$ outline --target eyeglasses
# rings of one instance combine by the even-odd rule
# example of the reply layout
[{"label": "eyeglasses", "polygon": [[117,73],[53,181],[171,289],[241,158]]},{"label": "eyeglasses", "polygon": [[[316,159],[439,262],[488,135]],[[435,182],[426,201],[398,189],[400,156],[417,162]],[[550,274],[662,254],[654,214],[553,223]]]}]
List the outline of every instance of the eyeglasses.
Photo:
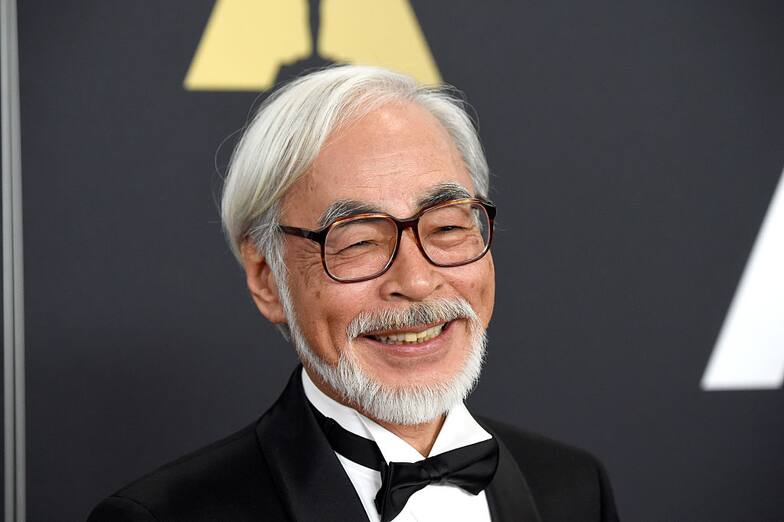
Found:
[{"label": "eyeglasses", "polygon": [[496,207],[489,202],[476,198],[464,198],[439,203],[422,209],[415,215],[407,219],[399,220],[385,213],[365,213],[338,219],[323,228],[312,230],[280,225],[279,229],[284,233],[309,239],[320,244],[322,264],[328,276],[337,282],[348,283],[365,281],[382,275],[390,268],[396,257],[403,231],[408,228],[412,228],[417,246],[427,260],[437,267],[456,267],[475,262],[486,254],[491,244]]}]

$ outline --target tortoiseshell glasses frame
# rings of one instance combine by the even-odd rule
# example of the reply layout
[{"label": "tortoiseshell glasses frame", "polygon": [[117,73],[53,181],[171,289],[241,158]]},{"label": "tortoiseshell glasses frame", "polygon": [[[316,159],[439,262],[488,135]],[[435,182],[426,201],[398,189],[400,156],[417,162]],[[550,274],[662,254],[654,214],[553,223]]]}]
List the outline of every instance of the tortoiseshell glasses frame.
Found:
[{"label": "tortoiseshell glasses frame", "polygon": [[[493,235],[493,224],[496,213],[496,207],[490,202],[482,198],[462,198],[440,202],[421,209],[414,215],[405,219],[398,219],[386,213],[363,213],[339,218],[325,226],[316,230],[312,230],[284,225],[279,225],[279,230],[283,233],[308,239],[320,244],[321,259],[324,270],[331,279],[341,283],[350,283],[366,281],[380,276],[387,272],[394,262],[398,253],[403,231],[407,229],[412,229],[416,245],[427,261],[437,267],[455,267],[470,264],[480,259],[489,251]],[[370,220],[382,220],[394,224],[396,231],[395,241],[383,266],[369,274],[358,277],[339,277],[332,273],[327,262],[326,243],[330,233],[338,227],[343,227],[352,222],[362,223]],[[458,205],[469,205],[473,208],[483,212],[477,219],[486,219],[486,239],[483,235],[483,248],[466,259],[445,263],[434,260],[423,245],[419,227],[420,219],[430,213]]]}]

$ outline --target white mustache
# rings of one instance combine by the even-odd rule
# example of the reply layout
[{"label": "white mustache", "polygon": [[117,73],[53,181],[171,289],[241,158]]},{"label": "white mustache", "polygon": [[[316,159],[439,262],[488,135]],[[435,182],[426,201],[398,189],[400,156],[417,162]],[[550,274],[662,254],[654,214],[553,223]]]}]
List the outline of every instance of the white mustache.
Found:
[{"label": "white mustache", "polygon": [[475,324],[480,324],[479,318],[468,302],[462,298],[445,298],[427,302],[413,303],[404,308],[389,308],[359,313],[347,327],[348,340],[352,340],[362,335],[380,331],[410,329],[430,324],[447,322],[457,319],[466,319]]}]

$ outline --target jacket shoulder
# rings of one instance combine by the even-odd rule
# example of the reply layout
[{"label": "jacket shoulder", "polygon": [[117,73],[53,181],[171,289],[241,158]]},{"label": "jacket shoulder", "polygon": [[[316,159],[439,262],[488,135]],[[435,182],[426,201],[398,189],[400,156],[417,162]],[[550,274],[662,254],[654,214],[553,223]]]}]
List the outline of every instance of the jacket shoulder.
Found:
[{"label": "jacket shoulder", "polygon": [[586,451],[535,433],[529,432],[508,424],[489,419],[482,419],[483,423],[493,430],[508,448],[518,463],[524,463],[534,469],[547,468],[553,468],[557,470],[569,469],[575,471],[595,466],[598,462],[596,458]]},{"label": "jacket shoulder", "polygon": [[259,448],[256,436],[255,423],[232,435],[165,465],[126,486],[102,502],[93,511],[87,522],[121,521],[136,522],[160,521],[247,520],[287,520],[276,492],[267,465]]},{"label": "jacket shoulder", "polygon": [[527,482],[543,520],[586,520],[617,521],[618,517],[609,480],[601,462],[589,452],[540,435],[522,430],[508,424],[486,419],[481,420],[495,434],[508,449]]}]

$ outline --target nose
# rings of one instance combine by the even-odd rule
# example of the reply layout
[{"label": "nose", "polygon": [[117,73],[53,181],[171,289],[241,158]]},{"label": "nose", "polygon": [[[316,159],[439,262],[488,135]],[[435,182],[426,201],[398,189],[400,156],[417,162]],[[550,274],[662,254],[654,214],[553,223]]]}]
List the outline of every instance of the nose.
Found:
[{"label": "nose", "polygon": [[382,276],[383,280],[381,287],[382,296],[387,300],[394,301],[423,301],[440,289],[444,282],[442,275],[437,267],[431,264],[424,256],[417,245],[412,228],[402,234],[396,258],[387,272]]}]

